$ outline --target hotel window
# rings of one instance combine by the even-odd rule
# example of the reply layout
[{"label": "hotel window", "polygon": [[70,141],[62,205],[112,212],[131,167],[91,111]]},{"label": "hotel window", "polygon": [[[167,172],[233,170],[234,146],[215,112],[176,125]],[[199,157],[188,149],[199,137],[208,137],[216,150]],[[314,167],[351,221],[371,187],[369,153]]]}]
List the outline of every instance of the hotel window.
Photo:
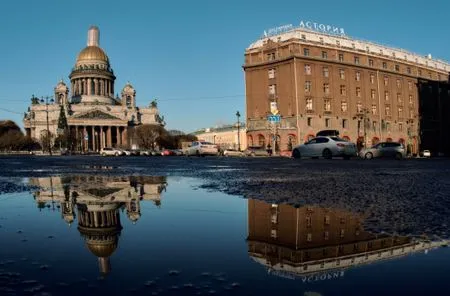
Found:
[{"label": "hotel window", "polygon": [[411,68],[409,67],[407,67],[407,73],[410,74],[411,74]]},{"label": "hotel window", "polygon": [[331,110],[331,100],[329,99],[325,99],[324,102],[324,111],[330,112]]},{"label": "hotel window", "polygon": [[342,101],[341,104],[341,111],[345,113],[345,111],[346,113],[348,108],[347,103],[346,101]]},{"label": "hotel window", "polygon": [[344,54],[340,53],[338,56],[339,61],[342,62],[344,61]]},{"label": "hotel window", "polygon": [[309,233],[307,235],[307,241],[310,242],[312,241],[312,235],[313,234]]},{"label": "hotel window", "polygon": [[412,82],[410,81],[408,81],[408,89],[411,90],[412,90]]},{"label": "hotel window", "polygon": [[331,127],[331,123],[330,118],[326,118],[325,121],[325,125],[327,128]]},{"label": "hotel window", "polygon": [[324,41],[322,37],[319,37],[320,44],[321,42],[323,45]]},{"label": "hotel window", "polygon": [[323,59],[327,59],[328,57],[328,55],[326,51],[322,51],[322,57]]},{"label": "hotel window", "polygon": [[306,226],[308,227],[312,227],[312,220],[311,216],[307,216],[306,219]]},{"label": "hotel window", "polygon": [[373,67],[374,63],[373,59],[369,59],[369,66]]},{"label": "hotel window", "polygon": [[276,94],[276,85],[274,84],[270,85],[269,86],[269,94],[273,95]]},{"label": "hotel window", "polygon": [[370,83],[374,84],[375,76],[375,75],[371,73],[370,76]]},{"label": "hotel window", "polygon": [[[398,116],[399,118],[403,118],[403,108],[402,107],[398,107]],[[399,128],[400,130],[400,125],[401,125],[399,122]]]},{"label": "hotel window", "polygon": [[411,95],[409,95],[409,104],[413,104],[413,96]]},{"label": "hotel window", "polygon": [[401,88],[401,83],[400,79],[398,79],[396,80],[397,88]]},{"label": "hotel window", "polygon": [[313,110],[313,102],[312,98],[308,98],[307,100],[306,98],[306,110]]},{"label": "hotel window", "polygon": [[422,70],[420,69],[418,69],[418,75],[421,76],[422,76]]},{"label": "hotel window", "polygon": [[371,98],[374,99],[375,99],[376,93],[374,89],[372,89],[371,92]]},{"label": "hotel window", "polygon": [[312,84],[312,82],[310,81],[305,81],[305,92],[309,92],[307,93],[311,92]]},{"label": "hotel window", "polygon": [[372,106],[372,114],[375,115],[376,115],[377,109],[377,107],[374,103]]},{"label": "hotel window", "polygon": [[389,92],[387,91],[385,91],[385,100],[388,101],[389,99]]},{"label": "hotel window", "polygon": [[325,77],[329,77],[329,71],[328,67],[323,67],[323,76]]},{"label": "hotel window", "polygon": [[327,214],[324,218],[324,224],[326,225],[330,225],[330,216],[328,215]]},{"label": "hotel window", "polygon": [[311,75],[311,66],[308,64],[306,64],[305,67],[305,74],[307,75]]},{"label": "hotel window", "polygon": [[401,133],[403,130],[403,125],[404,124],[400,123],[398,125],[398,129]]},{"label": "hotel window", "polygon": [[276,239],[277,237],[277,230],[275,229],[271,229],[271,238]]},{"label": "hotel window", "polygon": [[384,76],[384,86],[388,86],[389,78],[386,76]]},{"label": "hotel window", "polygon": [[304,56],[309,56],[310,55],[310,51],[309,48],[304,48],[303,50]]},{"label": "hotel window", "polygon": [[363,103],[359,102],[357,104],[357,113],[362,113],[363,109],[362,104]]},{"label": "hotel window", "polygon": [[275,78],[275,69],[269,69],[268,72],[268,78],[271,79]]},{"label": "hotel window", "polygon": [[409,117],[411,120],[414,116],[414,112],[411,108],[409,111]]},{"label": "hotel window", "polygon": [[336,45],[339,46],[340,46],[340,41],[338,40],[336,40]]},{"label": "hotel window", "polygon": [[397,93],[397,101],[398,103],[402,103],[402,98],[401,93]]},{"label": "hotel window", "polygon": [[356,81],[360,81],[361,78],[361,74],[358,70],[355,74],[355,79]]},{"label": "hotel window", "polygon": [[433,76],[431,72],[428,72],[429,76],[429,78],[431,78],[432,80]]},{"label": "hotel window", "polygon": [[309,117],[307,119],[307,124],[310,128],[312,125],[312,119],[313,118]]},{"label": "hotel window", "polygon": [[343,229],[341,229],[340,232],[340,237],[343,238],[345,234],[345,230]]},{"label": "hotel window", "polygon": [[348,127],[348,120],[346,119],[342,119],[342,128],[347,129]]},{"label": "hotel window", "polygon": [[346,95],[346,86],[344,85],[340,85],[340,94],[344,96]]},{"label": "hotel window", "polygon": [[325,83],[324,82],[323,87],[324,94],[329,94],[329,83]]},{"label": "hotel window", "polygon": [[275,60],[275,52],[267,54],[267,58],[270,62],[270,60]]},{"label": "hotel window", "polygon": [[360,60],[359,57],[354,57],[354,62],[357,66],[358,65],[360,64]]},{"label": "hotel window", "polygon": [[391,115],[390,111],[390,107],[391,106],[387,105],[385,107],[385,114],[386,116],[390,116]]},{"label": "hotel window", "polygon": [[306,35],[304,34],[302,34],[301,37],[303,40],[306,40]]},{"label": "hotel window", "polygon": [[374,121],[372,123],[372,128],[375,133],[377,129],[377,123],[378,122]]},{"label": "hotel window", "polygon": [[384,62],[382,64],[383,69],[387,69],[387,64],[388,63]]},{"label": "hotel window", "polygon": [[356,95],[357,97],[361,97],[361,88],[360,87],[356,87]]},{"label": "hotel window", "polygon": [[340,79],[344,80],[345,78],[345,70],[344,69],[340,69],[339,72]]},{"label": "hotel window", "polygon": [[324,240],[328,240],[329,238],[329,233],[330,232],[326,231],[324,233]]}]

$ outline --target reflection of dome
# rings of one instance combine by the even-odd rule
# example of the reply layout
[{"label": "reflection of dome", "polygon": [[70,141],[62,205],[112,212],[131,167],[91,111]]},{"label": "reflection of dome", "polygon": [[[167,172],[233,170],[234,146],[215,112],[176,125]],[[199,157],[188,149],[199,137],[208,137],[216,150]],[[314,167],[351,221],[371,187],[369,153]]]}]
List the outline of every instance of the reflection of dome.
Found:
[{"label": "reflection of dome", "polygon": [[108,63],[109,63],[109,59],[105,52],[99,47],[97,46],[88,46],[82,50],[79,54],[77,58],[77,63],[85,61],[102,61]]},{"label": "reflection of dome", "polygon": [[136,222],[140,217],[141,216],[140,213],[134,212],[130,212],[132,213],[128,213],[128,217],[132,222]]},{"label": "reflection of dome", "polygon": [[74,220],[74,215],[72,214],[68,214],[64,215],[64,218],[65,222],[69,223],[69,224],[73,222]]},{"label": "reflection of dome", "polygon": [[98,242],[88,242],[87,245],[88,249],[96,256],[102,258],[109,257],[113,254],[117,247],[117,242],[113,241],[115,242],[101,243],[103,242],[96,243]]}]

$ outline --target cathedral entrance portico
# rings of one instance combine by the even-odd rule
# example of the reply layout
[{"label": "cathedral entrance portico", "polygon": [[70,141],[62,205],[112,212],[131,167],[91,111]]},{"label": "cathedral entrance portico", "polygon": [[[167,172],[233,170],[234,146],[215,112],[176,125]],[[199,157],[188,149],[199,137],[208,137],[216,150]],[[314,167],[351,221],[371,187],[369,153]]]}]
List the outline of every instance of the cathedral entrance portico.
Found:
[{"label": "cathedral entrance portico", "polygon": [[93,125],[70,125],[71,134],[75,136],[75,150],[86,152],[90,151],[99,152],[102,148],[109,147],[113,148],[116,147],[128,148],[127,130],[126,126]]}]

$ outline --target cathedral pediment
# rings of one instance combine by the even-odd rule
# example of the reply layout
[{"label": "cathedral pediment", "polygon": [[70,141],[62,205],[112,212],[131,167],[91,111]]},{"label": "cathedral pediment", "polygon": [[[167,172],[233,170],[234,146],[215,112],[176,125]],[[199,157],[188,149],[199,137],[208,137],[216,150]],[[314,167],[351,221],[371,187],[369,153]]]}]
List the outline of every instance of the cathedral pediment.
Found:
[{"label": "cathedral pediment", "polygon": [[79,119],[107,119],[111,120],[112,119],[119,120],[121,119],[112,115],[99,110],[94,110],[75,116],[74,117],[74,118]]}]

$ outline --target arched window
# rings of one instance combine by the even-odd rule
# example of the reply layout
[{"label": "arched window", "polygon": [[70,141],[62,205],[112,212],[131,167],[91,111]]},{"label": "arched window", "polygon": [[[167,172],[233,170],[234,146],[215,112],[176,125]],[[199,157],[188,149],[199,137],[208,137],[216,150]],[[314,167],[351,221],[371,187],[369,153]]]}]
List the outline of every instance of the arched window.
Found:
[{"label": "arched window", "polygon": [[131,98],[132,97],[128,96],[126,98],[126,105],[127,107],[131,107]]},{"label": "arched window", "polygon": [[291,151],[293,147],[297,144],[296,137],[295,135],[291,134],[289,134],[288,137],[287,149],[290,151]]},{"label": "arched window", "polygon": [[386,142],[392,142],[393,141],[392,138],[388,137],[386,140]]},{"label": "arched window", "polygon": [[248,135],[247,138],[248,146],[253,146],[253,139],[252,135]]},{"label": "arched window", "polygon": [[372,140],[372,145],[374,145],[378,144],[380,140],[379,139],[378,137],[373,137]]},{"label": "arched window", "polygon": [[265,147],[265,138],[264,136],[260,134],[259,136],[258,134],[258,145],[261,147]]},{"label": "arched window", "polygon": [[343,139],[347,141],[350,141],[350,138],[347,136],[343,136]]}]

